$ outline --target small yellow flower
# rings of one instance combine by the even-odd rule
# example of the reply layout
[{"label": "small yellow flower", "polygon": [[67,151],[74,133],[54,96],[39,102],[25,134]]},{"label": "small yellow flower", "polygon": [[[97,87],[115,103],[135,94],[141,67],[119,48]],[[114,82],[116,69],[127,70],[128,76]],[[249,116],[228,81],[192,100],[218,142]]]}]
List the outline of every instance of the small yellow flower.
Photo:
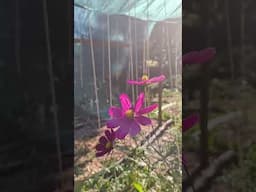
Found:
[{"label": "small yellow flower", "polygon": [[141,79],[144,81],[146,81],[150,78],[146,75],[143,75]]}]

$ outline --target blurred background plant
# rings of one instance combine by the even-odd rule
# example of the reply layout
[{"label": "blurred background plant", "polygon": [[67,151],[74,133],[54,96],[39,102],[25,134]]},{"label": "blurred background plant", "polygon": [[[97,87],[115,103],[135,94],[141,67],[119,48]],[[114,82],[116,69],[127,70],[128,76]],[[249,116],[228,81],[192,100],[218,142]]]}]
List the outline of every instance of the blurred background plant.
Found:
[{"label": "blurred background plant", "polygon": [[[228,151],[233,151],[235,156],[231,162],[224,164],[221,169],[223,178],[230,177],[224,182],[220,181],[221,176],[211,178],[211,182],[204,182],[206,187],[209,191],[251,191],[251,187],[246,183],[251,181],[251,176],[247,171],[252,168],[249,162],[255,159],[251,156],[247,156],[251,143],[255,143],[255,138],[251,136],[256,134],[254,115],[256,111],[254,98],[256,88],[255,84],[256,78],[255,61],[256,63],[255,45],[256,39],[254,35],[255,29],[255,20],[253,8],[255,8],[256,2],[249,0],[245,1],[241,0],[237,1],[225,0],[205,1],[202,0],[198,1],[183,1],[183,54],[195,50],[199,50],[205,47],[211,46],[216,48],[217,53],[212,63],[207,64],[208,72],[207,74],[209,81],[207,88],[209,92],[208,108],[206,112],[208,113],[207,125],[208,129],[207,152],[209,159],[209,165],[205,168],[212,168],[214,160],[223,155]],[[188,114],[192,112],[200,112],[200,107],[201,97],[204,73],[199,66],[188,66],[183,68],[183,113]],[[200,146],[200,125],[190,130],[183,138],[183,149],[187,152],[188,164],[189,170],[193,172],[199,165],[201,151]],[[197,179],[203,178],[203,175]]]}]

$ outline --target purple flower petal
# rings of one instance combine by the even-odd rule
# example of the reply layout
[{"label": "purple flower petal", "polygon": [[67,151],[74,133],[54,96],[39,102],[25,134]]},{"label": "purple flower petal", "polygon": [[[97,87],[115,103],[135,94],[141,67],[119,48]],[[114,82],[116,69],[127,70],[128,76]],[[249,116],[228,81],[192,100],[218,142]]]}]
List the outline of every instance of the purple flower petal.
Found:
[{"label": "purple flower petal", "polygon": [[109,130],[106,130],[105,133],[106,136],[109,141],[114,141],[115,137],[115,134],[111,129],[111,133]]},{"label": "purple flower petal", "polygon": [[133,137],[137,135],[140,131],[141,129],[139,125],[139,124],[134,121],[131,125],[129,132],[130,136]]},{"label": "purple flower petal", "polygon": [[124,139],[125,137],[129,132],[131,125],[133,122],[133,120],[125,119],[123,119],[119,128],[115,133],[115,137],[119,139]]},{"label": "purple flower petal", "polygon": [[183,65],[188,64],[193,64],[197,63],[198,55],[199,57],[199,52],[197,51],[194,51],[190,52],[182,56],[182,63]]},{"label": "purple flower petal", "polygon": [[144,103],[144,93],[140,93],[140,94],[136,102],[135,109],[136,114],[138,111],[139,113],[139,111],[143,105]]},{"label": "purple flower petal", "polygon": [[113,146],[112,145],[108,148],[106,148],[106,145],[110,140],[111,144],[113,144],[112,137],[114,133],[111,129],[111,133],[108,129],[106,132],[105,130],[105,136],[101,136],[99,140],[99,142],[96,146],[96,157],[99,157],[104,155],[105,154],[110,152],[113,148]]},{"label": "purple flower petal", "polygon": [[100,157],[106,154],[108,152],[106,151],[101,151],[96,153],[96,157]]},{"label": "purple flower petal", "polygon": [[157,83],[162,81],[166,79],[167,78],[163,75],[161,75],[157,77],[154,77],[148,80],[147,83]]},{"label": "purple flower petal", "polygon": [[127,82],[128,84],[139,85],[143,85],[147,82],[145,81],[138,81],[132,80],[128,80]]},{"label": "purple flower petal", "polygon": [[101,136],[99,140],[100,143],[104,145],[108,142],[106,138],[107,137]]},{"label": "purple flower petal", "polygon": [[97,151],[101,151],[105,150],[105,145],[104,145],[100,143],[96,145],[96,149]]},{"label": "purple flower petal", "polygon": [[131,108],[132,106],[131,102],[128,96],[129,95],[123,94],[121,94],[119,98],[120,98],[120,101],[123,111],[125,111]]},{"label": "purple flower petal", "polygon": [[201,50],[199,54],[198,63],[203,63],[207,62],[213,58],[214,57],[216,53],[216,49],[214,48],[207,48],[202,50]]},{"label": "purple flower petal", "polygon": [[198,114],[194,114],[190,116],[183,120],[182,125],[182,131],[184,132],[186,131],[192,127],[197,123],[198,123],[199,119],[200,119]]},{"label": "purple flower petal", "polygon": [[106,136],[109,141],[111,141],[111,134],[109,130],[106,130],[105,133]]},{"label": "purple flower petal", "polygon": [[120,108],[112,106],[112,107],[109,108],[109,113],[110,117],[115,118],[120,118],[122,115],[122,110]]},{"label": "purple flower petal", "polygon": [[115,131],[116,138],[120,139],[124,139],[127,134],[128,134],[129,131],[130,130],[125,127],[121,127]]},{"label": "purple flower petal", "polygon": [[107,127],[110,128],[115,128],[119,126],[120,126],[120,121],[121,123],[122,118],[114,118],[116,119],[111,119],[107,121]]},{"label": "purple flower petal", "polygon": [[183,65],[188,64],[197,64],[195,63],[201,64],[209,61],[214,57],[216,53],[216,49],[214,48],[208,48],[198,51],[193,51],[188,53],[183,56],[182,57],[182,61]]},{"label": "purple flower petal", "polygon": [[152,122],[151,123],[151,119],[148,118],[143,116],[137,116],[139,117],[135,117],[136,121],[140,124],[146,126],[146,125],[150,125]]},{"label": "purple flower petal", "polygon": [[143,114],[149,113],[154,110],[158,107],[158,104],[155,104],[151,105],[142,109],[137,113],[140,114],[142,115]]}]

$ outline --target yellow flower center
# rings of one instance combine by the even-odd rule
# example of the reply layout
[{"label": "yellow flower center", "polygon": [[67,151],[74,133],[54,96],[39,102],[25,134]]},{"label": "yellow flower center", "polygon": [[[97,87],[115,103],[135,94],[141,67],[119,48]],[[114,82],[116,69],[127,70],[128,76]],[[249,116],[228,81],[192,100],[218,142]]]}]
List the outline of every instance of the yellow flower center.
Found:
[{"label": "yellow flower center", "polygon": [[147,75],[143,75],[141,79],[144,81],[148,80],[149,78]]},{"label": "yellow flower center", "polygon": [[110,149],[112,147],[112,143],[109,141],[108,141],[105,147],[107,148],[105,149]]},{"label": "yellow flower center", "polygon": [[131,109],[130,109],[125,112],[125,116],[130,119],[133,119],[134,115],[134,111]]}]

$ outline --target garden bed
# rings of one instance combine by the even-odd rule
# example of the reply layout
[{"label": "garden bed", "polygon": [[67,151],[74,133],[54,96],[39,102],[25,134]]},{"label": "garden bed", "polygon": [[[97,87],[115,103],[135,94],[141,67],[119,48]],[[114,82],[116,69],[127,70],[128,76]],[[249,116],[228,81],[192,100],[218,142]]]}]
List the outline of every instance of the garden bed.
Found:
[{"label": "garden bed", "polygon": [[[105,127],[98,128],[96,136],[91,136],[94,134],[88,134],[91,128],[87,127],[75,130],[75,176],[76,186],[81,185],[85,185],[84,181],[99,177],[100,171],[109,167],[113,166],[113,162],[121,162],[125,157],[130,163],[127,164],[135,163],[140,166],[148,167],[152,173],[161,175],[169,175],[168,179],[172,181],[172,185],[181,184],[181,172],[179,162],[180,164],[181,150],[181,118],[181,99],[180,94],[176,93],[174,96],[169,97],[165,95],[162,108],[164,109],[162,117],[163,117],[163,124],[167,121],[168,125],[163,130],[159,132],[154,129],[158,129],[157,120],[153,120],[153,126],[142,127],[140,135],[136,137],[136,142],[128,136],[125,141],[119,142],[112,153],[108,156],[100,158],[95,158],[95,147],[98,141],[99,137],[103,134]],[[140,142],[144,140],[149,134],[151,138],[156,137],[148,147],[144,150],[142,158],[139,154],[134,156],[134,151],[126,146],[130,146],[134,149],[138,148]],[[157,117],[157,114],[153,113],[149,116]],[[121,166],[121,167],[126,165],[116,165],[114,168]],[[126,156],[127,154],[131,154],[132,151],[133,155]],[[175,174],[176,178],[171,174]],[[175,180],[179,178],[179,182]],[[154,165],[154,167],[147,165]],[[112,170],[111,172],[117,173]],[[145,145],[148,142],[144,142]]]}]

